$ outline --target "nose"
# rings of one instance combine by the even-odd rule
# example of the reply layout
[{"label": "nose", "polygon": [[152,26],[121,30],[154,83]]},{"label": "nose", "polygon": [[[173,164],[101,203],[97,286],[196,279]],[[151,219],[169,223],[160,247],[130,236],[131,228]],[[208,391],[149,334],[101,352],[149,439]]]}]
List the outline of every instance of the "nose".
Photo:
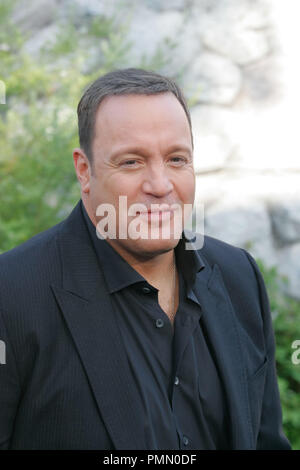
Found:
[{"label": "nose", "polygon": [[169,179],[168,170],[162,163],[158,165],[154,165],[150,168],[148,168],[142,187],[144,192],[149,195],[152,195],[156,197],[164,197],[168,195],[173,189],[173,182]]}]

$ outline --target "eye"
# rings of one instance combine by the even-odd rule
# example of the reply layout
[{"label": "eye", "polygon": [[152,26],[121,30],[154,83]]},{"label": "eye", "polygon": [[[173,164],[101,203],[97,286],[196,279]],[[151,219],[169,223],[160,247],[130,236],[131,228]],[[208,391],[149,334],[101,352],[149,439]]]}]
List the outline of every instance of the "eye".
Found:
[{"label": "eye", "polygon": [[170,158],[171,163],[176,165],[177,166],[181,166],[179,165],[183,164],[187,162],[187,159],[184,157],[178,156],[174,156]]},{"label": "eye", "polygon": [[129,159],[131,160],[126,160],[122,162],[121,161],[121,166],[128,166],[126,167],[135,166],[137,164],[137,160],[133,159]]}]

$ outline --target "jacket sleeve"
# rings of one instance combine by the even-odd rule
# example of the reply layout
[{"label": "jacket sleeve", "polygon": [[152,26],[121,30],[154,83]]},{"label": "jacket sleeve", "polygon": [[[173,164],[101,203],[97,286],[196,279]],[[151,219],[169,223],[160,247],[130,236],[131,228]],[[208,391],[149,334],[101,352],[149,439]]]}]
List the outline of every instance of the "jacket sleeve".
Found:
[{"label": "jacket sleeve", "polygon": [[0,450],[9,449],[10,442],[13,431],[13,427],[21,392],[19,377],[13,349],[0,310]]},{"label": "jacket sleeve", "polygon": [[262,275],[254,258],[245,250],[243,250],[246,254],[252,266],[257,280],[260,298],[261,310],[263,320],[266,349],[266,354],[268,358],[268,362],[264,392],[260,426],[255,449],[260,450],[279,449],[292,450],[291,444],[283,432],[282,423],[282,412],[277,376],[275,353],[276,344],[270,308],[269,300],[264,281]]}]

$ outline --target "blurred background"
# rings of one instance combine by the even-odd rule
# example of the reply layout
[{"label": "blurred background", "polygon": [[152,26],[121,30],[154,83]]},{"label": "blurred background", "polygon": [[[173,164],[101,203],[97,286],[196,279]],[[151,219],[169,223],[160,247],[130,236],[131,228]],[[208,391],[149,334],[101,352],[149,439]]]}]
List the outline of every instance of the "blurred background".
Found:
[{"label": "blurred background", "polygon": [[191,109],[195,147],[195,166],[197,177],[196,204],[205,204],[205,233],[248,250],[258,262],[267,285],[277,345],[276,360],[283,414],[284,429],[294,449],[300,449],[300,354],[294,355],[293,341],[300,340],[300,149],[297,114],[300,102],[300,62],[299,58],[300,30],[297,23],[300,15],[299,0],[25,0],[0,0],[0,253],[10,249],[66,217],[81,196],[73,167],[72,149],[78,145],[76,107],[84,88],[98,76],[115,68],[133,66],[158,71],[175,79],[183,89]]}]

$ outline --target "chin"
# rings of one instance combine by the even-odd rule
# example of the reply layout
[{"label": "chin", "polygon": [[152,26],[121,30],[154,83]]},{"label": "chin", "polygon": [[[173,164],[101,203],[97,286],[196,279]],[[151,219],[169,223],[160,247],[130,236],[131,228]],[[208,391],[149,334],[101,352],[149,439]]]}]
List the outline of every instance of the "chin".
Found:
[{"label": "chin", "polygon": [[158,255],[170,251],[176,247],[180,239],[152,239],[147,240],[143,239],[136,240],[132,240],[130,244],[131,251],[138,255],[145,256],[149,256]]}]

